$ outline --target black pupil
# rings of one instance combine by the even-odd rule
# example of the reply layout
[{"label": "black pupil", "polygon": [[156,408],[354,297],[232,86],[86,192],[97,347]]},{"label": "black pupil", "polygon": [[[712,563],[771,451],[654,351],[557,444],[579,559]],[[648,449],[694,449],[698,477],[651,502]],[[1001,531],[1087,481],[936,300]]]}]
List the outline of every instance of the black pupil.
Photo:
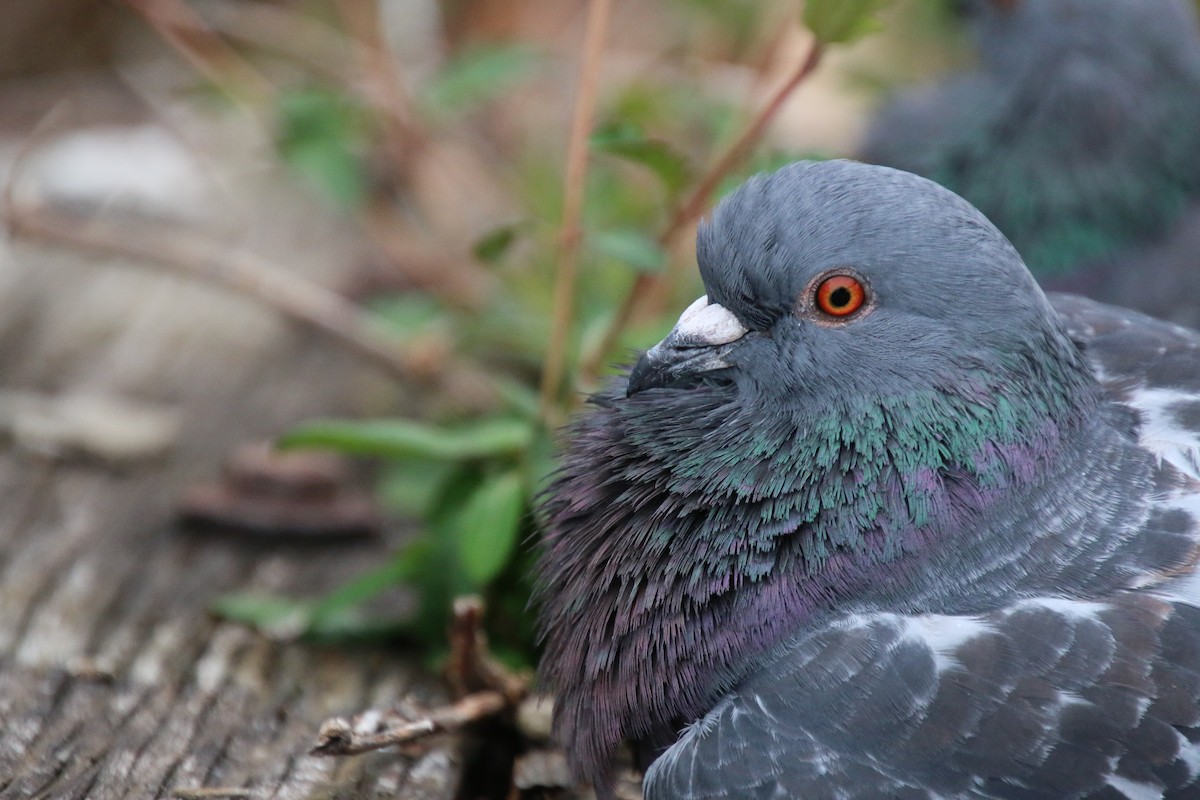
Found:
[{"label": "black pupil", "polygon": [[850,303],[852,298],[850,290],[845,287],[838,287],[832,291],[829,297],[829,301],[832,307],[839,308],[844,307]]}]

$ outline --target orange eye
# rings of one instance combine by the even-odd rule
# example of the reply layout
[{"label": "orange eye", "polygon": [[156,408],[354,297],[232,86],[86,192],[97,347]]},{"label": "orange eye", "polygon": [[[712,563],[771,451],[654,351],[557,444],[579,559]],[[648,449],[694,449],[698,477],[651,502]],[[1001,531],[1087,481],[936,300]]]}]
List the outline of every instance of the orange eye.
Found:
[{"label": "orange eye", "polygon": [[866,299],[866,290],[860,281],[850,275],[834,275],[821,282],[817,288],[815,298],[816,306],[824,313],[839,318],[851,315],[862,307]]}]

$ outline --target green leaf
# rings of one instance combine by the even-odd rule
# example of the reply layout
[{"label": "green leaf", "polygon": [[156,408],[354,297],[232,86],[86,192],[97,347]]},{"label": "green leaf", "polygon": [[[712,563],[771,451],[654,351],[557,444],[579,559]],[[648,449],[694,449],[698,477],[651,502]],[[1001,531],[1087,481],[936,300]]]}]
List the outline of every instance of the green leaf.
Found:
[{"label": "green leaf", "polygon": [[535,70],[539,61],[537,54],[526,46],[496,46],[478,46],[463,52],[447,63],[426,87],[426,100],[433,105],[449,111],[459,110],[495,96],[531,75]]},{"label": "green leaf", "polygon": [[874,15],[881,9],[889,4],[891,0],[805,0],[803,15],[804,24],[812,31],[822,44],[835,44],[851,42],[878,29],[879,24]]},{"label": "green leaf", "polygon": [[414,292],[407,292],[370,299],[369,306],[371,313],[375,315],[385,324],[393,327],[403,334],[416,334],[442,318],[443,311],[437,300],[425,294]]},{"label": "green leaf", "polygon": [[385,510],[396,517],[426,519],[431,512],[446,482],[457,467],[454,462],[433,462],[421,459],[397,459],[387,461],[376,484],[376,494]]},{"label": "green leaf", "polygon": [[518,234],[530,224],[526,220],[501,226],[487,233],[476,242],[473,248],[473,253],[478,260],[485,263],[494,263],[500,260],[510,248],[517,238]]},{"label": "green leaf", "polygon": [[593,234],[589,237],[590,246],[597,252],[614,260],[627,264],[640,272],[649,272],[654,273],[662,271],[666,260],[665,252],[657,241],[643,232],[635,229],[617,229]]},{"label": "green leaf", "polygon": [[312,641],[378,640],[391,638],[412,633],[411,621],[366,616],[356,604],[339,604],[323,612],[319,611],[323,602],[314,603],[271,594],[255,592],[242,592],[223,595],[214,600],[210,608],[213,613],[227,620],[251,626],[268,637],[279,640],[294,640],[300,638]]},{"label": "green leaf", "polygon": [[274,638],[293,639],[305,633],[310,625],[312,607],[310,603],[278,595],[259,592],[232,592],[217,597],[210,606],[211,612],[224,619],[253,627]]},{"label": "green leaf", "polygon": [[346,617],[347,613],[384,592],[410,582],[422,574],[427,561],[428,543],[417,541],[401,550],[387,564],[363,574],[334,590],[311,607],[311,624],[314,629],[326,628],[340,619]]},{"label": "green leaf", "polygon": [[360,204],[365,195],[366,183],[364,171],[360,159],[336,143],[311,143],[300,147],[293,148],[287,156],[287,161],[310,183],[343,208],[352,208]]},{"label": "green leaf", "polygon": [[519,454],[528,446],[532,437],[532,428],[528,421],[505,418],[497,418],[446,428],[403,419],[351,420],[318,420],[299,427],[282,436],[277,445],[286,448],[307,447],[330,448],[346,454],[451,461],[458,461]]},{"label": "green leaf", "polygon": [[280,131],[277,145],[281,156],[294,169],[344,207],[358,205],[365,195],[367,183],[361,152],[365,149],[365,113],[344,95],[317,89],[301,89],[285,92],[280,96],[277,109]]},{"label": "green leaf", "polygon": [[423,641],[434,643],[444,640],[454,596],[475,591],[479,588],[467,578],[459,554],[459,519],[485,479],[478,465],[466,464],[456,468],[443,484],[428,516],[429,535],[422,540],[427,548],[427,561],[422,573],[415,580],[421,591],[418,627]]},{"label": "green leaf", "polygon": [[498,396],[508,410],[519,415],[534,424],[538,424],[541,412],[537,390],[528,384],[506,376],[501,375],[496,378],[495,385]]},{"label": "green leaf", "polygon": [[633,125],[618,123],[597,129],[589,139],[592,150],[611,154],[642,165],[650,169],[660,178],[671,193],[676,193],[688,183],[691,177],[691,170],[685,158],[674,150],[667,142],[647,138]]},{"label": "green leaf", "polygon": [[524,487],[518,472],[513,470],[492,477],[479,486],[470,497],[457,518],[459,559],[467,578],[476,586],[483,587],[498,575],[509,562],[517,543],[521,520],[526,507]]}]

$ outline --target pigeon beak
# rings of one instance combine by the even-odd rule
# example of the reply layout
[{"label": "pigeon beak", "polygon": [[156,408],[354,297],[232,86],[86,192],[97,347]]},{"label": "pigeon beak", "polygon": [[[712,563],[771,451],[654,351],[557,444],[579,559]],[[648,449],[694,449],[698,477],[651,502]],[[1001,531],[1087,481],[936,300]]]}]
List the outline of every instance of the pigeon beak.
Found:
[{"label": "pigeon beak", "polygon": [[628,380],[627,397],[647,389],[664,387],[683,378],[731,366],[727,358],[733,344],[745,336],[749,331],[730,311],[718,304],[709,302],[707,296],[702,296],[684,311],[676,325],[667,337],[644,354],[632,369]]}]

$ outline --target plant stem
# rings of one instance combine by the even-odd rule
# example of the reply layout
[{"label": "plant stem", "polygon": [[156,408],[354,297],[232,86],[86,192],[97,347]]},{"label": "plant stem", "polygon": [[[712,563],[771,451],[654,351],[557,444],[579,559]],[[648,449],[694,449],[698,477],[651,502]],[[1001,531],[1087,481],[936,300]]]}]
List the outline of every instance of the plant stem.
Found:
[{"label": "plant stem", "polygon": [[368,98],[376,109],[382,112],[388,154],[396,175],[405,175],[412,160],[420,156],[427,143],[427,137],[416,123],[411,101],[396,59],[384,38],[377,0],[339,0],[336,5],[348,33],[358,45],[355,50],[360,62],[360,70],[366,82]]},{"label": "plant stem", "polygon": [[784,84],[780,87],[704,177],[685,202],[676,212],[659,238],[664,245],[670,245],[682,230],[701,215],[707,206],[710,196],[717,186],[759,140],[792,93],[813,71],[820,61],[822,50],[820,43],[814,42],[805,58]]},{"label": "plant stem", "polygon": [[593,125],[598,80],[611,11],[611,0],[590,0],[584,40],[584,55],[567,152],[565,176],[563,217],[559,238],[558,270],[555,284],[551,333],[543,368],[541,387],[541,411],[543,420],[551,422],[560,393],[571,330],[579,252],[582,235],[581,223],[588,163],[588,141]]},{"label": "plant stem", "polygon": [[162,38],[173,46],[197,71],[231,97],[252,109],[260,108],[263,102],[275,95],[275,87],[190,8],[180,0],[125,0]]},{"label": "plant stem", "polygon": [[[819,42],[814,42],[803,61],[796,68],[785,83],[781,85],[698,183],[685,201],[678,206],[658,238],[659,243],[669,251],[689,225],[697,220],[708,206],[711,195],[718,185],[758,141],[795,89],[804,82],[820,63],[823,49]],[[625,296],[613,319],[596,346],[581,358],[580,381],[584,386],[594,385],[603,361],[629,323],[643,298],[663,277],[648,273],[640,273]]]},{"label": "plant stem", "polygon": [[306,16],[289,7],[272,4],[265,0],[210,0],[204,6],[206,23],[213,32],[228,39],[283,57],[312,69],[316,73],[340,84],[352,85],[357,75],[347,63],[359,45],[328,24]]},{"label": "plant stem", "polygon": [[17,206],[10,203],[2,209],[3,220],[12,238],[40,241],[152,263],[166,264],[181,272],[204,278],[242,293],[330,335],[398,377],[438,380],[422,367],[420,355],[410,351],[403,340],[376,323],[366,311],[340,295],[253,254],[231,249],[181,226],[156,221],[120,227],[57,208],[42,206]]}]

